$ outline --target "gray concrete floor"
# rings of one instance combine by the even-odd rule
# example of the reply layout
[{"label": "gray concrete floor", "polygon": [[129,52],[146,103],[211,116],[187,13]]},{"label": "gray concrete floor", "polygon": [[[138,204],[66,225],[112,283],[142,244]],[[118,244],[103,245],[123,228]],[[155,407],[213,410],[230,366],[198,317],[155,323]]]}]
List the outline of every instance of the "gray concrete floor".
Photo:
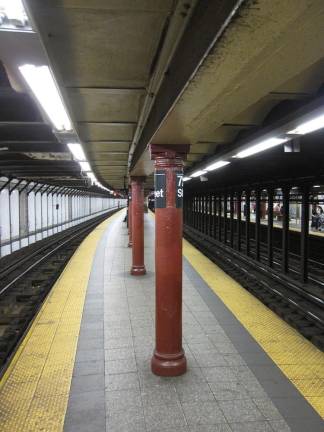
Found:
[{"label": "gray concrete floor", "polygon": [[[174,432],[257,432],[320,431],[318,420],[304,409],[302,398],[295,397],[296,406],[292,406],[287,415],[281,408],[281,402],[274,404],[262,380],[249,364],[249,358],[236,348],[235,341],[249,337],[207,286],[201,293],[203,283],[189,264],[185,263],[183,276],[184,290],[183,324],[184,346],[188,363],[188,371],[185,375],[174,378],[163,378],[153,375],[150,370],[150,361],[154,346],[154,221],[149,215],[145,215],[145,262],[148,273],[142,277],[130,277],[131,251],[127,246],[128,238],[122,214],[110,225],[98,246],[89,283],[83,315],[69,402],[64,428],[65,432],[151,432],[155,431]],[[224,330],[224,323],[237,327],[234,339],[229,337]],[[262,354],[258,345],[253,351],[255,357]],[[217,319],[217,308],[223,308],[219,314],[222,319]],[[284,379],[280,374],[271,381]],[[245,342],[253,345],[253,340]],[[287,408],[286,400],[282,405]]]}]

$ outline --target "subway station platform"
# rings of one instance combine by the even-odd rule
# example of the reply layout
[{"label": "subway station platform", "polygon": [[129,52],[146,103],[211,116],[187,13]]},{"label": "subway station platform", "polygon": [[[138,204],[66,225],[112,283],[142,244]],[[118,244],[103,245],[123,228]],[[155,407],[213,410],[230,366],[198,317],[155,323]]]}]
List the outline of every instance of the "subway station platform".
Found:
[{"label": "subway station platform", "polygon": [[5,432],[25,431],[106,432],[183,432],[253,432],[324,431],[324,354],[306,340],[230,278],[189,243],[184,240],[183,305],[183,344],[188,363],[188,373],[175,378],[163,378],[153,375],[149,367],[154,345],[154,215],[145,214],[145,261],[147,275],[134,277],[130,275],[131,257],[123,210],[110,218],[93,231],[80,247],[64,271],[34,322],[0,384],[0,431]]}]

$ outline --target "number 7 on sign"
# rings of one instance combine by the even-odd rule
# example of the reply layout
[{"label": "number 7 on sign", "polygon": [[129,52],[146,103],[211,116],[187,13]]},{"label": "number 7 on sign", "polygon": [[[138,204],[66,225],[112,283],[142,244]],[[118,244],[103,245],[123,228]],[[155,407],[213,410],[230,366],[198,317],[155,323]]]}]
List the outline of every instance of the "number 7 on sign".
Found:
[{"label": "number 7 on sign", "polygon": [[177,182],[176,180],[177,185],[176,202],[176,207],[178,208],[182,208],[183,204],[183,173],[181,172],[182,173],[177,173],[176,176]]}]

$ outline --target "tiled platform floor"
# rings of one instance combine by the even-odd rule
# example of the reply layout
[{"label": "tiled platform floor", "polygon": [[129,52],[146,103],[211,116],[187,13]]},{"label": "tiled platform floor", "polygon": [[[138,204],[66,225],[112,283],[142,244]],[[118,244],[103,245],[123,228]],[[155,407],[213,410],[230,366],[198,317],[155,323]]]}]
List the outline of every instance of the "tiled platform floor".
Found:
[{"label": "tiled platform floor", "polygon": [[[278,410],[251,369],[241,355],[201,296],[198,290],[199,278],[195,277],[193,269],[186,262],[184,274],[184,305],[183,314],[184,346],[188,362],[188,373],[178,378],[161,378],[153,375],[150,370],[150,360],[154,345],[154,221],[149,215],[145,216],[145,261],[148,272],[144,277],[130,277],[131,251],[127,246],[127,231],[121,214],[108,228],[98,247],[88,288],[82,321],[77,354],[64,430],[68,432],[146,432],[156,431],[173,432],[255,432],[318,431],[323,430],[316,416],[300,397],[293,399],[296,405],[288,406],[292,399],[282,394],[282,409]],[[238,342],[241,334],[244,341],[245,331],[235,323],[232,315],[223,308],[222,313],[222,322],[226,319],[233,326]],[[256,356],[261,354],[256,347]]]}]

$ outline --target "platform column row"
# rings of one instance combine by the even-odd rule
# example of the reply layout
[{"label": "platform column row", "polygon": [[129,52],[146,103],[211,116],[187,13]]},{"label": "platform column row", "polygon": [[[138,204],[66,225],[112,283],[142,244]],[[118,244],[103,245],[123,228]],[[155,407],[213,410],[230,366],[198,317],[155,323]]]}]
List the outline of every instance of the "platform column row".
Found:
[{"label": "platform column row", "polygon": [[[182,345],[182,242],[183,220],[183,161],[189,149],[189,146],[157,146],[151,145],[151,156],[155,164],[155,262],[156,284],[156,341],[155,348],[151,362],[151,368],[153,373],[160,376],[176,376],[185,373],[187,368],[186,358]],[[132,248],[132,265],[130,273],[135,276],[140,276],[146,273],[144,261],[144,177],[131,176],[128,215],[129,231],[129,244]]]},{"label": "platform column row", "polygon": [[131,219],[132,251],[132,261],[131,274],[137,276],[146,274],[146,271],[144,261],[144,186],[145,177],[131,177]]}]

